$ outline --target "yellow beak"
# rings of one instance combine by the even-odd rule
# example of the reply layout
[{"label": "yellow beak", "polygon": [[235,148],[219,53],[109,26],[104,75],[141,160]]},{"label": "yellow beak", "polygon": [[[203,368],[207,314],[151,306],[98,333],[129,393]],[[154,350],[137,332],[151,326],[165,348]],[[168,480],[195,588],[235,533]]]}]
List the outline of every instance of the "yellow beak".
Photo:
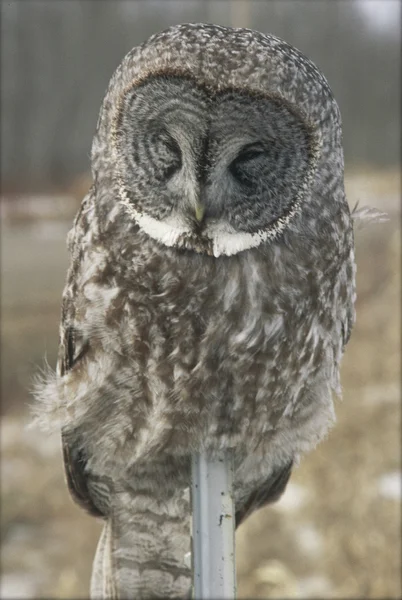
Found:
[{"label": "yellow beak", "polygon": [[198,202],[195,208],[195,216],[197,221],[200,222],[201,222],[204,216],[205,210],[205,208],[203,204],[199,203]]}]

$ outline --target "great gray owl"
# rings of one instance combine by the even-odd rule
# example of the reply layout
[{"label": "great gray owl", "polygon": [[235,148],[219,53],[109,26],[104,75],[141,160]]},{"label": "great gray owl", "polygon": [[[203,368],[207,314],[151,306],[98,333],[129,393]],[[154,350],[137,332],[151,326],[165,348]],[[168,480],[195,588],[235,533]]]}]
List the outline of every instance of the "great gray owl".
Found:
[{"label": "great gray owl", "polygon": [[107,519],[94,562],[91,597],[177,597],[187,594],[192,578],[183,556],[190,550],[190,465],[192,452],[233,449],[235,464],[235,500],[237,525],[253,510],[277,498],[285,487],[294,461],[322,438],[333,420],[332,390],[339,393],[339,363],[354,320],[354,255],[352,222],[344,192],[340,113],[329,87],[321,72],[297,50],[277,38],[253,31],[201,24],[174,25],[131,51],[114,73],[103,102],[92,147],[93,187],[84,199],[68,239],[71,262],[63,297],[58,373],[49,375],[39,395],[41,417],[61,428],[67,479],[73,497],[91,513]]}]

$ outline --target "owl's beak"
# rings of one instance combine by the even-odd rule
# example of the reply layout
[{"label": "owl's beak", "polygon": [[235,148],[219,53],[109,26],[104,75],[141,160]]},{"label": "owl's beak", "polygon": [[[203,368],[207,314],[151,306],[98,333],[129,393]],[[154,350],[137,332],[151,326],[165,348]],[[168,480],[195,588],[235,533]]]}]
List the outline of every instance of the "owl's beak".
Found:
[{"label": "owl's beak", "polygon": [[202,203],[198,202],[196,205],[195,210],[195,217],[197,222],[200,223],[202,222],[205,212],[205,207]]}]

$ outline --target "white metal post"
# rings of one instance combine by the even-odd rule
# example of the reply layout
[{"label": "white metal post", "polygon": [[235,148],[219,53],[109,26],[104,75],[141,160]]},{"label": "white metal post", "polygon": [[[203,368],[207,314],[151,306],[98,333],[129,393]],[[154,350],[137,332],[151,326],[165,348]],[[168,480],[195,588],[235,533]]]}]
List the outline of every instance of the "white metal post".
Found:
[{"label": "white metal post", "polygon": [[235,548],[235,519],[233,495],[233,461],[232,454],[228,452],[212,460],[205,454],[194,455],[192,467],[192,503],[193,525],[192,529],[193,545],[192,559],[193,571],[194,599],[199,600],[233,600],[236,595]]}]

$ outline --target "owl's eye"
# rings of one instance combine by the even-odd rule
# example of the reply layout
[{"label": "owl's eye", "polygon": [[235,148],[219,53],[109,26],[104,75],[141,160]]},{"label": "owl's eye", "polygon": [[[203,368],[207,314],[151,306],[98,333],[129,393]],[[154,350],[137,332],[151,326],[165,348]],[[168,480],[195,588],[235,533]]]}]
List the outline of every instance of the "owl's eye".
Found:
[{"label": "owl's eye", "polygon": [[267,149],[259,142],[248,144],[242,148],[240,152],[230,165],[229,170],[233,177],[242,184],[250,184],[258,171],[261,160],[267,155]]},{"label": "owl's eye", "polygon": [[259,142],[248,144],[242,148],[240,152],[236,158],[234,162],[239,163],[245,163],[259,157],[264,154],[266,154],[266,148]]},{"label": "owl's eye", "polygon": [[182,168],[182,153],[179,145],[175,139],[168,133],[164,132],[160,139],[160,158],[162,163],[163,179],[169,179]]}]

